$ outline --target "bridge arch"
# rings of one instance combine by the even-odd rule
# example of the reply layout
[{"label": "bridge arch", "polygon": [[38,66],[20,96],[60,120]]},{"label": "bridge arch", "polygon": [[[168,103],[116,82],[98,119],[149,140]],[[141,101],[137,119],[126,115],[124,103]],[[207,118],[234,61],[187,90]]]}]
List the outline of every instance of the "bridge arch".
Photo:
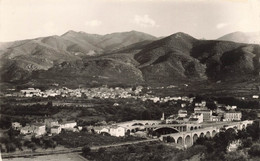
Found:
[{"label": "bridge arch", "polygon": [[211,137],[210,132],[208,130],[206,133],[206,137],[209,138]]},{"label": "bridge arch", "polygon": [[242,126],[242,129],[246,129],[246,125],[244,123]]},{"label": "bridge arch", "polygon": [[192,140],[190,135],[187,135],[185,138],[185,145],[189,147],[192,145]]},{"label": "bridge arch", "polygon": [[144,124],[142,123],[137,123],[139,122],[132,124],[132,126],[144,126]]},{"label": "bridge arch", "polygon": [[217,133],[216,130],[213,130],[212,132],[212,136],[213,138],[216,134]]},{"label": "bridge arch", "polygon": [[197,126],[195,126],[194,129],[197,130]]},{"label": "bridge arch", "polygon": [[192,125],[190,128],[191,131],[194,129]]},{"label": "bridge arch", "polygon": [[177,140],[177,144],[182,145],[183,145],[183,138],[181,137],[180,136]]},{"label": "bridge arch", "polygon": [[204,137],[204,133],[203,132],[199,134],[201,135],[198,137]]},{"label": "bridge arch", "polygon": [[105,131],[102,131],[100,134],[104,136],[111,136],[111,134]]},{"label": "bridge arch", "polygon": [[161,127],[159,128],[154,130],[154,132],[162,135],[174,133],[178,133],[180,131],[176,129],[171,127]]},{"label": "bridge arch", "polygon": [[195,143],[197,141],[198,137],[197,133],[196,135],[195,133],[193,136],[193,142]]}]

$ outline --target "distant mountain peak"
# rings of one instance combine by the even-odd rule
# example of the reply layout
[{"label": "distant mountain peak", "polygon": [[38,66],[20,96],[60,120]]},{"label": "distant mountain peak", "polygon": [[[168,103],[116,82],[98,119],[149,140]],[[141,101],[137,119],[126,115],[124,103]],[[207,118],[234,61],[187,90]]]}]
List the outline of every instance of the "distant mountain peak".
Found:
[{"label": "distant mountain peak", "polygon": [[183,38],[196,39],[194,37],[190,36],[190,35],[183,32],[179,32],[172,34],[171,37],[178,38]]},{"label": "distant mountain peak", "polygon": [[256,44],[260,44],[260,32],[246,32],[236,31],[238,32],[233,32],[225,35],[217,39],[219,40],[226,41],[230,41],[242,43]]},{"label": "distant mountain peak", "polygon": [[70,30],[65,33],[60,36],[73,35],[80,33],[73,30]]}]

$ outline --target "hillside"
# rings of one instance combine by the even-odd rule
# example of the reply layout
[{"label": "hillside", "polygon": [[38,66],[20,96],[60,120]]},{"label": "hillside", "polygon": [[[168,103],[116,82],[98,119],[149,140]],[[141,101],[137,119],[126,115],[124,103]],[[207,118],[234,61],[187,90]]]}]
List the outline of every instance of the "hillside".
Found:
[{"label": "hillside", "polygon": [[249,33],[243,32],[234,32],[223,36],[217,39],[220,40],[227,41],[231,41],[241,43],[256,44],[260,44],[260,32],[247,32]]},{"label": "hillside", "polygon": [[233,78],[239,79],[245,76],[254,77],[259,75],[259,45],[250,45],[231,42],[217,41],[197,40],[184,33],[178,33],[154,42],[144,47],[142,51],[135,55],[135,59],[140,63],[139,67],[143,73],[145,78],[149,83],[152,79],[158,82],[163,82],[195,80],[209,80],[213,81],[224,80],[229,80]]},{"label": "hillside", "polygon": [[107,52],[136,43],[147,40],[155,40],[156,37],[143,33],[135,31],[126,32],[122,33],[116,33],[105,35],[88,34],[83,32],[68,31],[64,34],[60,36],[51,36],[27,40],[3,43],[0,44],[0,59],[1,63],[0,67],[1,81],[8,82],[13,82],[17,83],[22,81],[27,81],[31,75],[33,71],[43,70],[47,70],[63,62],[73,62],[77,60],[82,60],[83,58],[105,54]]},{"label": "hillside", "polygon": [[158,40],[152,36],[134,31],[123,33],[117,33],[106,35],[96,35],[79,32],[70,31],[60,36],[54,36],[25,41],[14,46],[8,44],[3,46],[10,46],[1,49],[1,58],[4,62],[1,69],[2,79],[3,82],[20,83],[47,85],[57,83],[62,86],[67,85],[74,85],[97,86],[106,84],[111,85],[130,85],[143,84],[159,86],[164,85],[189,83],[190,84],[201,82],[213,83],[220,82],[234,86],[242,82],[250,81],[259,85],[260,61],[260,46],[255,44],[246,44],[227,41],[201,40],[196,39],[191,36],[184,33],[177,33]]}]

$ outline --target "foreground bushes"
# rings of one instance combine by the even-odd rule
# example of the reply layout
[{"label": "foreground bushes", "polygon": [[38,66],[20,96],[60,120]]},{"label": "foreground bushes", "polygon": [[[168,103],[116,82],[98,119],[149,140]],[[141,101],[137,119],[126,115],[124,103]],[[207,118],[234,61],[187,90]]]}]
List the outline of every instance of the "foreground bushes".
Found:
[{"label": "foreground bushes", "polygon": [[249,149],[248,154],[252,157],[260,157],[260,144],[255,144]]}]

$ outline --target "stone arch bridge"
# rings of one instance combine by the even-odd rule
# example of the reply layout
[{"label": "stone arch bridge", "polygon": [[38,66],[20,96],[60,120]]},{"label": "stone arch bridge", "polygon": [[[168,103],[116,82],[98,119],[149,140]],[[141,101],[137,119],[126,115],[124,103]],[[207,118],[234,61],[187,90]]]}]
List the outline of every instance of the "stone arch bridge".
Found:
[{"label": "stone arch bridge", "polygon": [[152,131],[157,132],[161,135],[163,135],[173,133],[177,133],[181,132],[188,131],[196,130],[201,128],[201,125],[199,124],[159,124],[155,126],[148,125],[146,126],[145,127],[146,132],[148,130],[154,130]]},{"label": "stone arch bridge", "polygon": [[159,139],[163,141],[169,141],[185,147],[189,147],[193,145],[199,137],[213,137],[224,127],[225,129],[232,128],[240,130],[247,127],[248,125],[253,123],[253,121],[251,121],[245,120],[247,121],[232,122],[220,125],[216,125],[216,126],[213,125],[210,127],[199,128],[195,129],[190,127],[192,126],[189,126],[188,130],[175,133],[165,134],[167,135],[161,135]]},{"label": "stone arch bridge", "polygon": [[181,132],[177,133],[173,133],[160,136],[159,140],[160,139],[162,141],[167,141],[169,137],[171,141],[169,142],[175,143],[182,146],[187,147],[188,147],[192,146],[195,141],[200,137],[213,137],[219,132],[219,128],[215,127],[209,127],[207,128],[199,129],[191,131]]}]

